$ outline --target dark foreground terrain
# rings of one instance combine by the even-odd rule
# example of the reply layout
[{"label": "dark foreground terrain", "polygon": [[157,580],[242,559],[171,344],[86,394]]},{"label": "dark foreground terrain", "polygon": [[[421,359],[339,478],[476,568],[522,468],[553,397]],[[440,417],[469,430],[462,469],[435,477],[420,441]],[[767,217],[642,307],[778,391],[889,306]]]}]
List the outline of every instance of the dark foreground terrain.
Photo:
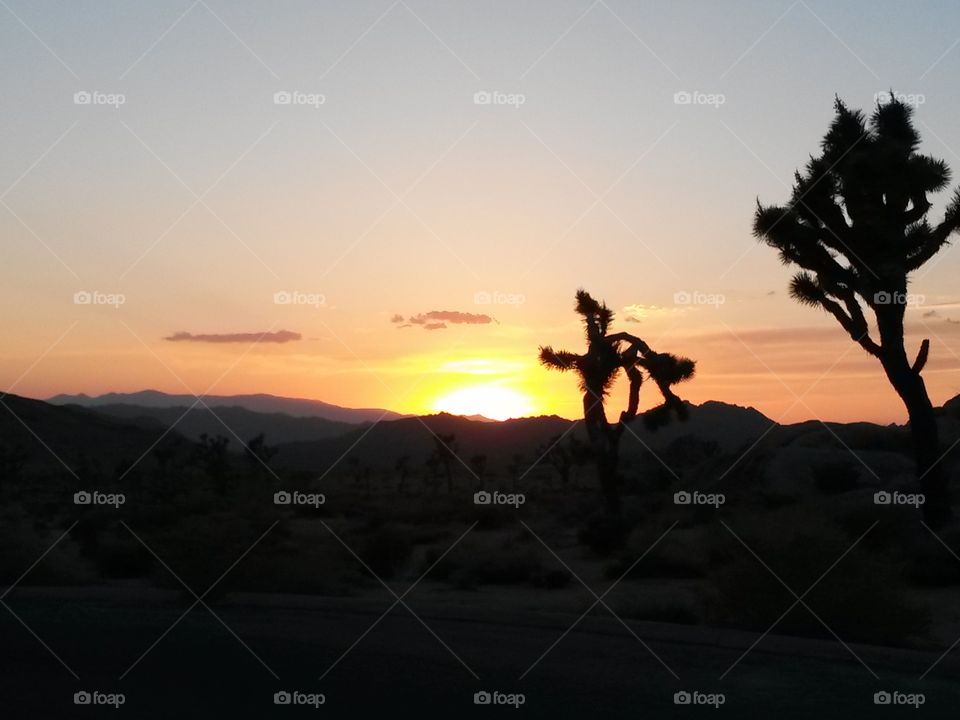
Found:
[{"label": "dark foreground terrain", "polygon": [[[711,717],[852,718],[880,716],[947,717],[960,700],[955,667],[946,660],[923,680],[917,678],[938,654],[881,651],[867,647],[766,637],[743,656],[759,635],[720,633],[676,626],[629,623],[629,629],[611,618],[590,617],[564,636],[576,617],[461,617],[408,603],[419,619],[399,605],[370,629],[391,603],[320,602],[251,598],[211,606],[214,613],[198,605],[170,630],[193,601],[172,593],[24,589],[6,598],[10,606],[49,647],[49,651],[7,611],[0,618],[4,646],[0,666],[3,717],[271,718],[292,716],[362,717],[365,711],[431,717],[483,717],[505,713],[517,717],[588,718],[684,717],[704,713]],[[922,707],[876,707],[873,694],[882,690],[925,694]],[[73,694],[82,690],[124,694],[121,708],[74,706]],[[676,706],[673,694],[682,690],[724,694],[721,708]],[[274,705],[274,692],[323,693],[326,702],[318,708]],[[474,705],[474,692],[523,693],[521,708]]]}]

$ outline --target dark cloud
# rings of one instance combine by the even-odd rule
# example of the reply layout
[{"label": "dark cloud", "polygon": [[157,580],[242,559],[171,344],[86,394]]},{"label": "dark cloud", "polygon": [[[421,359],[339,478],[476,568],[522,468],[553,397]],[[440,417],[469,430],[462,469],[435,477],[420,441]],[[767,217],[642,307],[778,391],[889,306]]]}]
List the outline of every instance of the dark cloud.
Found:
[{"label": "dark cloud", "polygon": [[412,316],[406,319],[405,325],[403,316],[396,314],[391,318],[391,322],[401,328],[417,325],[429,330],[445,329],[450,324],[463,324],[472,325],[487,324],[497,321],[489,315],[445,310],[436,310]]},{"label": "dark cloud", "polygon": [[457,311],[433,311],[420,314],[410,319],[410,323],[423,324],[429,321],[444,322],[448,322],[454,324],[488,324],[493,322],[493,318],[487,315],[461,312]]},{"label": "dark cloud", "polygon": [[934,309],[929,310],[923,313],[922,317],[927,318],[938,317],[939,313]]},{"label": "dark cloud", "polygon": [[633,323],[641,323],[641,322],[640,318],[631,315],[627,315],[623,317],[624,322]]},{"label": "dark cloud", "polygon": [[284,330],[273,332],[229,333],[220,334],[218,333],[196,334],[180,331],[163,339],[174,342],[234,343],[284,343],[292,341],[299,341],[302,337],[300,333]]}]

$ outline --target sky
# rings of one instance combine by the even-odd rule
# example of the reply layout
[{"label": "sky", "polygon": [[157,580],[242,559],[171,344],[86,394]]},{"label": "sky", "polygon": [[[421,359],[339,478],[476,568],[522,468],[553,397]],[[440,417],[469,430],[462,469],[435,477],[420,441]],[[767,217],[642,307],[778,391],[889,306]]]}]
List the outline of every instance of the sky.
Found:
[{"label": "sky", "polygon": [[[755,202],[785,202],[793,172],[814,153],[832,115],[834,95],[867,110],[891,87],[915,105],[925,151],[960,169],[960,99],[954,89],[960,63],[960,6],[950,2],[688,1],[636,3],[623,0],[452,2],[445,0],[248,1],[0,1],[0,80],[6,103],[0,119],[0,302],[0,389],[31,397],[146,389],[214,395],[262,392],[415,413],[443,410],[499,416],[551,413],[575,417],[581,405],[574,378],[538,367],[538,344],[578,350],[582,335],[572,308],[575,289],[583,287],[618,311],[614,327],[643,337],[653,348],[696,358],[698,376],[680,388],[685,399],[753,406],[774,419],[903,422],[906,414],[878,366],[823,313],[791,302],[785,289],[793,271],[750,235]],[[932,340],[925,378],[935,405],[960,393],[960,251],[951,246],[914,275],[907,347]],[[644,389],[641,404],[656,404],[656,391]],[[936,220],[948,194],[931,211]]]}]

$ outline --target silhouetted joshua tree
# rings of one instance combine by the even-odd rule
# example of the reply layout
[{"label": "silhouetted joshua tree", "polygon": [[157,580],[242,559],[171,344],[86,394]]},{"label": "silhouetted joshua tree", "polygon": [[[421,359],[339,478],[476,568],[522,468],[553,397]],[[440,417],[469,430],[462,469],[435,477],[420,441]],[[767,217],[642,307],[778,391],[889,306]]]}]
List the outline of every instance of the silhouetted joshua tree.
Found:
[{"label": "silhouetted joshua tree", "polygon": [[567,490],[569,486],[572,472],[584,453],[583,443],[576,437],[571,435],[564,439],[562,435],[557,434],[536,450],[537,456],[542,458],[556,470],[560,479],[562,489]]},{"label": "silhouetted joshua tree", "polygon": [[452,493],[453,487],[453,464],[457,459],[456,453],[457,449],[456,438],[455,434],[439,434],[433,435],[434,445],[432,457],[436,463],[436,467],[443,470],[443,473],[447,481],[448,493]]},{"label": "silhouetted joshua tree", "polygon": [[[673,413],[681,419],[686,419],[687,407],[672,391],[670,386],[694,376],[695,364],[693,360],[651,350],[644,341],[627,333],[607,334],[614,315],[613,311],[581,289],[577,291],[575,311],[582,316],[588,348],[582,355],[566,351],[556,351],[550,346],[540,347],[540,362],[547,367],[563,371],[572,370],[578,374],[583,395],[584,419],[602,491],[608,511],[618,514],[620,505],[617,477],[620,438],[625,428],[638,415],[639,395],[644,369],[657,385],[664,399],[662,404],[643,413],[643,418],[649,429],[654,430],[667,423]],[[603,404],[621,369],[629,380],[628,404],[616,423],[609,423]]]},{"label": "silhouetted joshua tree", "polygon": [[[941,223],[932,226],[926,217],[931,205],[927,195],[946,188],[951,174],[945,162],[917,152],[921,140],[912,122],[912,109],[897,100],[877,107],[868,121],[860,110],[850,110],[837,98],[834,118],[821,144],[821,155],[811,158],[803,172],[797,172],[790,202],[785,206],[763,206],[758,201],[754,224],[755,235],[780,252],[782,262],[803,268],[791,280],[790,293],[796,301],[828,311],[856,343],[880,361],[887,378],[907,408],[919,481],[926,498],[924,513],[927,522],[941,524],[951,517],[946,477],[940,463],[940,446],[934,411],[921,375],[929,350],[929,341],[924,339],[912,364],[904,347],[904,320],[909,274],[931,259],[960,225],[960,190],[954,193]],[[875,315],[878,339],[872,338],[863,305]]]},{"label": "silhouetted joshua tree", "polygon": [[269,463],[278,452],[278,448],[266,444],[265,434],[261,432],[256,436],[247,441],[245,445],[245,456],[254,471],[260,471],[261,469],[269,471]]},{"label": "silhouetted joshua tree", "polygon": [[225,495],[227,488],[228,457],[227,450],[230,440],[219,434],[212,439],[204,432],[200,437],[200,443],[195,447],[194,458],[213,482],[216,492],[221,495]]}]

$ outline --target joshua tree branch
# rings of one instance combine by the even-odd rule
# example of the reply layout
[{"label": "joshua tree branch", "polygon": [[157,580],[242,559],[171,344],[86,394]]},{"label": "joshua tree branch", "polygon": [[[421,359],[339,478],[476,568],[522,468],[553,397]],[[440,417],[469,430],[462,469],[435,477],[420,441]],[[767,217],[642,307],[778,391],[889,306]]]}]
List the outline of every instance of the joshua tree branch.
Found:
[{"label": "joshua tree branch", "polygon": [[543,365],[557,370],[564,371],[574,369],[581,356],[571,352],[562,350],[556,351],[551,346],[545,346],[540,348],[540,360]]},{"label": "joshua tree branch", "polygon": [[630,422],[636,417],[639,405],[639,392],[642,382],[642,374],[636,366],[625,367],[625,372],[630,382],[627,409],[621,413],[620,418],[621,424]]},{"label": "joshua tree branch", "polygon": [[919,374],[924,367],[928,358],[929,350],[929,339],[924,339],[921,344],[918,354],[911,369],[916,373]]},{"label": "joshua tree branch", "polygon": [[919,193],[917,196],[912,198],[912,207],[904,212],[902,218],[902,222],[906,225],[910,225],[921,220],[929,210],[931,206],[924,193]]},{"label": "joshua tree branch", "polygon": [[[846,313],[839,303],[824,296],[820,302],[823,307],[834,316],[842,327],[847,331],[851,338],[863,347],[867,352],[876,357],[880,357],[881,348],[875,341],[870,338],[865,320],[854,299],[853,303],[857,308],[857,318],[852,317]],[[846,307],[850,307],[849,301]]]},{"label": "joshua tree branch", "polygon": [[634,352],[638,351],[643,354],[649,352],[649,346],[642,340],[629,333],[623,332],[607,335],[605,339],[612,342],[616,342],[621,341],[630,342],[631,346],[624,353]]},{"label": "joshua tree branch", "polygon": [[949,236],[960,228],[960,214],[948,212],[948,216],[932,230],[930,237],[917,254],[910,258],[910,269],[914,270],[920,267],[936,254],[948,241]]}]

